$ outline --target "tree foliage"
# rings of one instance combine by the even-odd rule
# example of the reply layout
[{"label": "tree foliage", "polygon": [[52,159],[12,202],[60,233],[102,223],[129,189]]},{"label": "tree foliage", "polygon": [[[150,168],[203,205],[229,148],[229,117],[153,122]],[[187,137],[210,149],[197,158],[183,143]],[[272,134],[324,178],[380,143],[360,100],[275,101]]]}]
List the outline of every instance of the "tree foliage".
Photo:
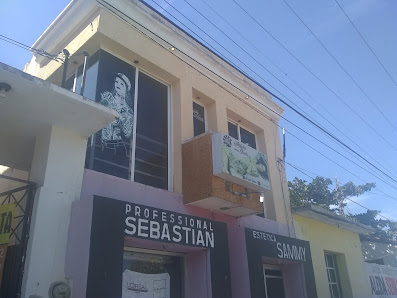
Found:
[{"label": "tree foliage", "polygon": [[361,185],[355,185],[352,181],[340,186],[337,180],[334,187],[332,187],[333,183],[331,179],[318,176],[310,182],[310,183],[303,179],[296,178],[292,181],[288,182],[291,203],[291,207],[299,207],[310,204],[316,205],[338,214],[343,215],[366,225],[373,227],[375,231],[374,235],[381,238],[392,239],[397,236],[397,223],[379,217],[380,211],[372,210],[368,210],[363,213],[353,215],[348,212],[348,214],[345,213],[345,208],[350,197],[356,197],[361,195],[375,187],[375,183],[368,183]]},{"label": "tree foliage", "polygon": [[288,182],[292,207],[297,207],[309,204],[317,205],[329,210],[334,211],[338,210],[342,214],[346,205],[346,200],[350,197],[361,195],[375,187],[375,183],[368,183],[356,186],[353,182],[349,182],[341,186],[336,183],[336,187],[332,188],[331,189],[332,179],[318,176],[309,183],[306,180],[295,178],[292,182]]}]

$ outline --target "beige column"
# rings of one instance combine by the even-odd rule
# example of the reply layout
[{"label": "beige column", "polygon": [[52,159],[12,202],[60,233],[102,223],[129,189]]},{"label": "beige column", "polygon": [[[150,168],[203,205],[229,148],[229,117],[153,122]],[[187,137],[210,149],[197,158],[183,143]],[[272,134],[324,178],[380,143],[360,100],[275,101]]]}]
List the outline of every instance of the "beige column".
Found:
[{"label": "beige column", "polygon": [[[271,187],[272,187],[272,194],[267,194],[273,196],[274,210],[277,221],[288,225],[291,236],[294,237],[295,234],[293,226],[293,222],[291,212],[289,194],[284,162],[282,160],[282,154],[281,145],[278,127],[269,122],[269,125],[264,128],[265,140],[274,140],[274,143],[266,147],[266,152],[268,159],[268,163]],[[266,193],[264,198],[266,199]]]},{"label": "beige column", "polygon": [[186,69],[185,75],[176,83],[172,85],[172,107],[173,105],[172,114],[172,123],[173,155],[173,192],[182,193],[182,143],[194,136],[193,127],[193,121],[192,110],[193,100],[192,87],[190,74],[188,69]]},{"label": "beige column", "polygon": [[36,182],[39,186],[34,201],[30,232],[30,238],[28,246],[24,277],[22,288],[22,297],[33,295],[48,297],[49,286],[56,281],[67,281],[64,271],[66,247],[72,202],[80,198],[87,140],[77,134],[58,127],[47,127],[36,139],[33,158],[29,180]]}]

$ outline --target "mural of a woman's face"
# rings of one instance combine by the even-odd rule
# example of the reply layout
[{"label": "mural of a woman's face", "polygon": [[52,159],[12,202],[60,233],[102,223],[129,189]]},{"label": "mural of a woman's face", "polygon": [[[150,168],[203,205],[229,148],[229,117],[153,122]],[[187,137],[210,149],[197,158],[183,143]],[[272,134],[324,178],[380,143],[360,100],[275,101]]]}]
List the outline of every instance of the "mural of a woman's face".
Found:
[{"label": "mural of a woman's face", "polygon": [[125,83],[121,78],[117,77],[115,79],[114,86],[116,93],[120,95],[121,96],[125,96],[127,88]]}]

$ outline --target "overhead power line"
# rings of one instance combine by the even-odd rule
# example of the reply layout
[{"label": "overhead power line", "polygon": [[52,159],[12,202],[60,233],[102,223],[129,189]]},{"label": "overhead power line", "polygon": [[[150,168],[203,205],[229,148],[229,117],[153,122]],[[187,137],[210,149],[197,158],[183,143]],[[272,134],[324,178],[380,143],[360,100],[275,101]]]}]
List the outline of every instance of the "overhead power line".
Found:
[{"label": "overhead power line", "polygon": [[348,104],[333,90],[322,80],[314,73],[302,62],[285,46],[272,34],[260,23],[245,9],[237,2],[235,0],[231,0],[242,10],[259,26],[274,40],[288,53],[303,67],[312,75],[324,86],[333,94],[346,106],[355,114],[379,137],[386,143],[395,150],[397,151],[397,148],[386,139],[369,124],[363,117]]},{"label": "overhead power line", "polygon": [[[367,181],[366,181],[348,169],[327,156],[300,138],[288,131],[288,133],[296,139],[321,155],[333,163],[337,165],[344,170],[357,178],[365,183],[367,183]],[[372,174],[372,176],[373,176],[393,188],[395,189],[397,188],[393,186],[386,182],[382,179]],[[330,148],[327,144],[326,146],[337,153],[333,148]],[[371,174],[371,172],[369,172],[365,169],[369,174]],[[395,200],[397,203],[397,199],[392,199]],[[349,159],[345,157],[347,159],[350,161]]]},{"label": "overhead power line", "polygon": [[302,170],[298,168],[299,167],[293,165],[290,163],[286,161],[284,162],[287,163],[287,164],[295,169],[304,175],[312,179],[313,181],[315,178],[309,175]]},{"label": "overhead power line", "polygon": [[[367,152],[363,149],[355,142],[342,131],[335,126],[332,122],[327,119],[307,102],[271,72],[251,55],[215,24],[199,11],[194,7],[186,0],[182,0],[185,2],[198,13],[204,18],[220,32],[224,35],[243,51],[245,53],[256,62],[263,68],[271,75],[275,78],[311,108],[331,125],[344,135],[348,139],[360,149],[373,159],[376,163],[386,171],[387,171],[380,163]],[[246,40],[250,43],[244,36],[220,15],[209,5],[205,1],[201,1],[206,5],[232,28],[238,33]],[[259,77],[267,83],[274,89],[296,106],[296,105],[276,88],[267,82],[262,77],[257,74]],[[304,112],[306,116],[315,122],[320,126],[322,126],[314,120]],[[181,14],[190,22],[191,22],[187,17],[178,11]],[[164,0],[172,7],[176,9],[173,5]],[[272,63],[270,59],[266,57],[270,62],[278,68],[274,63]],[[264,54],[251,43],[256,49],[264,55]],[[275,98],[279,99],[283,104],[284,102],[277,97]],[[333,140],[333,138],[328,135],[327,136]],[[266,88],[264,89],[269,92]]]},{"label": "overhead power line", "polygon": [[[143,25],[115,7],[109,3],[104,0],[96,0],[99,4],[106,5],[105,7],[114,13],[119,17],[126,22],[131,26],[164,49],[169,50],[168,46],[172,46],[172,44],[162,37],[152,31]],[[226,88],[192,64],[183,59],[177,55],[175,51],[170,52],[177,58],[187,64],[191,67],[223,89],[237,99],[262,115],[267,118],[269,118],[256,108],[239,97]],[[231,86],[236,90],[242,93],[247,94],[238,87],[221,76],[192,57],[186,53],[178,49],[179,52],[190,59],[192,61],[208,71]],[[270,108],[257,99],[251,96],[251,99],[273,112],[275,114],[281,116],[276,112]],[[330,160],[338,165],[354,176],[365,182],[363,179],[348,170],[339,164],[332,160]],[[167,44],[167,47],[153,37],[154,36],[163,42]],[[136,24],[135,26],[124,18],[127,18]],[[309,147],[318,152],[318,151],[311,146],[306,143]],[[277,126],[281,128],[279,125],[273,122]],[[324,155],[319,153],[328,159],[330,159]],[[141,30],[142,27],[145,31]],[[147,3],[146,5],[150,7]],[[137,25],[140,27],[139,29]]]},{"label": "overhead power line", "polygon": [[[296,96],[310,106],[303,98],[293,90],[286,84],[276,76],[265,66],[242,47],[238,43],[222,30],[207,17],[186,0],[182,0],[186,3],[195,11],[199,14],[205,19],[229,40],[253,60],[263,69],[273,77]],[[257,75],[261,79],[280,94],[292,104],[309,118],[313,121],[320,125],[319,123],[312,118],[304,111],[291,100],[283,94],[276,88],[256,72],[254,71],[244,63],[240,60],[238,60],[242,63],[251,71]]]},{"label": "overhead power line", "polygon": [[[264,57],[275,67],[291,81],[296,85],[304,92],[314,101],[322,107],[326,113],[328,113],[332,118],[340,123],[338,119],[334,116],[318,101],[314,98],[304,89],[290,77],[288,77],[282,69],[277,65],[261,50],[253,43],[249,40],[237,29],[231,24],[219,13],[209,4],[205,1],[201,0],[205,5],[221,19],[231,28],[242,38],[260,53],[262,57]],[[379,162],[351,138],[340,129],[331,121],[330,121],[322,114],[301,97],[294,92],[295,96],[296,95],[316,113],[339,132],[356,146],[362,151],[368,155],[371,159],[386,171],[388,170]],[[266,69],[270,74],[280,81],[279,79]],[[224,31],[221,32],[225,35]],[[215,24],[215,27],[219,29]],[[285,86],[289,89],[291,88]],[[169,12],[165,10],[167,13]],[[344,128],[347,129],[347,127]]]},{"label": "overhead power line", "polygon": [[[352,152],[387,177],[397,183],[397,180],[393,178],[364,157],[353,149],[347,145],[325,129],[298,111],[278,96],[256,81],[247,74],[243,72],[246,76],[255,82],[270,94],[297,113],[306,120],[344,147]],[[271,85],[258,74],[243,62],[242,60],[232,53],[202,29],[195,24],[191,21],[182,13],[166,0],[164,0],[167,4],[176,10],[201,31],[230,54],[241,63],[253,72],[259,77],[266,82],[271,86]],[[339,154],[377,178],[381,180],[385,183],[392,187],[394,187],[388,183],[377,176],[373,173],[364,168],[342,154],[330,147],[320,140],[299,127],[284,117],[276,113],[278,115],[288,122],[312,137],[323,144],[330,148],[334,151]],[[260,104],[264,106],[268,109],[275,113],[275,112],[261,102],[257,100]],[[274,87],[272,87],[276,90],[285,97],[283,94]],[[188,2],[184,0],[187,3],[191,6]],[[237,69],[241,71],[238,67]]]},{"label": "overhead power line", "polygon": [[[349,198],[346,198],[346,200],[348,200],[357,205],[369,211],[373,211],[374,210],[370,209],[367,207]],[[395,222],[395,221],[388,218],[379,213],[376,215],[383,218],[391,222]]]},{"label": "overhead power line", "polygon": [[53,55],[47,52],[42,49],[36,49],[31,47],[27,45],[10,38],[0,34],[0,39],[4,41],[19,47],[23,49],[27,50],[45,57],[58,62],[61,63],[65,62],[58,56],[60,55]]},{"label": "overhead power line", "polygon": [[[295,165],[290,164],[289,162],[285,161],[285,163],[286,163],[300,172],[304,174],[309,177],[309,178],[314,179],[313,177],[307,174],[308,173],[318,176],[322,177],[322,175],[317,174],[310,171],[301,167],[299,167]],[[375,194],[375,195],[387,197],[392,199],[396,201],[397,201],[397,198],[386,194],[381,194],[368,191],[367,193]],[[377,189],[377,187],[374,188]],[[365,182],[364,179],[363,181]]]},{"label": "overhead power line", "polygon": [[379,58],[375,53],[372,48],[365,39],[358,29],[354,23],[343,8],[340,3],[336,0],[335,1],[343,13],[349,21],[357,33],[361,38],[368,48],[372,53],[382,67],[394,84],[396,87],[397,85],[397,83],[396,82],[391,75]]},{"label": "overhead power line", "polygon": [[305,27],[315,38],[318,42],[330,56],[338,65],[343,71],[351,80],[356,86],[365,96],[372,104],[387,122],[397,131],[397,129],[394,125],[386,116],[376,104],[373,99],[369,96],[357,82],[341,63],[336,58],[328,49],[325,45],[310,28],[303,20],[300,16],[289,4],[286,0],[283,0],[284,2]]},{"label": "overhead power line", "polygon": [[[315,178],[312,177],[304,172],[304,171],[309,172],[309,171],[302,169],[297,166],[290,164],[292,163],[286,162],[288,165],[294,168],[298,171],[305,175],[314,180]],[[371,211],[373,210],[369,208],[349,198],[346,198],[346,200],[348,200],[357,205],[367,210]],[[386,217],[380,214],[377,215],[383,218],[392,222],[394,222],[393,220],[389,219]],[[339,185],[342,186],[344,185]],[[318,174],[317,176],[319,176]]]},{"label": "overhead power line", "polygon": [[[304,170],[300,170],[298,167],[293,165],[288,162],[286,162],[286,163],[300,172],[305,175],[314,180],[314,178],[304,172]],[[348,200],[357,205],[367,210],[371,211],[373,210],[369,208],[349,198],[346,198],[346,200]],[[392,222],[394,222],[394,221],[380,214],[377,215],[383,218]],[[341,186],[343,186],[342,184]]]}]

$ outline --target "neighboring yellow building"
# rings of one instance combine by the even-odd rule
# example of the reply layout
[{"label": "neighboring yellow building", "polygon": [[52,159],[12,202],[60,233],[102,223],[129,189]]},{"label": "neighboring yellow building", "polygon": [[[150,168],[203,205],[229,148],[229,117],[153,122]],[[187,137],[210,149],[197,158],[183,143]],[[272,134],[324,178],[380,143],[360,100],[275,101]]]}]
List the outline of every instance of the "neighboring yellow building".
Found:
[{"label": "neighboring yellow building", "polygon": [[310,242],[311,252],[318,297],[325,298],[334,298],[338,297],[349,298],[360,298],[371,297],[370,290],[367,281],[359,236],[361,234],[370,232],[371,228],[348,219],[316,206],[308,205],[293,210],[294,223],[297,237]]}]

